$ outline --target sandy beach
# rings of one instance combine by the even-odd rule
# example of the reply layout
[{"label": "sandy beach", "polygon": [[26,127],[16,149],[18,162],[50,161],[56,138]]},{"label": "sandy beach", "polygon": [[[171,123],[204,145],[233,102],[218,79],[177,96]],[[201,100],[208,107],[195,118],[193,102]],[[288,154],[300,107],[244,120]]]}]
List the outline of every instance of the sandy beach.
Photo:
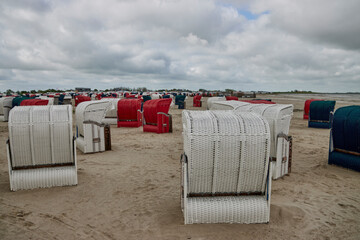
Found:
[{"label": "sandy beach", "polygon": [[[337,101],[336,108],[349,105],[360,105],[360,94],[343,95],[321,94],[312,95],[298,94],[258,95],[257,98],[269,98],[278,103],[294,104],[294,114],[291,122],[290,133],[293,138],[293,154],[292,171],[290,175],[273,181],[272,190],[270,224],[213,224],[185,225],[180,205],[180,156],[183,150],[181,115],[182,110],[171,108],[170,113],[173,117],[173,133],[164,134],[144,133],[141,128],[123,128],[111,127],[112,150],[102,153],[84,154],[77,150],[78,178],[79,182],[77,186],[11,192],[9,186],[8,164],[6,154],[6,141],[8,137],[7,122],[0,122],[0,239],[153,239],[319,239],[360,239],[360,173],[328,164],[329,130],[308,128],[307,121],[302,119],[304,102],[307,98],[320,98]],[[206,97],[202,108],[192,108],[192,98],[187,98],[187,110],[206,110]]]}]

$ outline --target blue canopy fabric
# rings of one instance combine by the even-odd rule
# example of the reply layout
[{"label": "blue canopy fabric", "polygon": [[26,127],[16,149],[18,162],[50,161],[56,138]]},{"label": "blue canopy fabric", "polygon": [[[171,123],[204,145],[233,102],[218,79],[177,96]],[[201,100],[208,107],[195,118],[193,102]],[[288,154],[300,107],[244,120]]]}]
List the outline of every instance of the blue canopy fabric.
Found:
[{"label": "blue canopy fabric", "polygon": [[334,148],[337,148],[346,150],[360,153],[360,106],[349,106],[340,108],[335,112],[333,122],[332,128],[333,140]]},{"label": "blue canopy fabric", "polygon": [[334,111],[336,101],[312,101],[310,105],[309,118],[308,125],[309,127],[320,128],[331,128],[331,123],[330,112]]},{"label": "blue canopy fabric", "polygon": [[143,95],[143,101],[145,102],[152,99],[151,96],[147,95]]},{"label": "blue canopy fabric", "polygon": [[331,135],[333,147],[333,151],[329,153],[329,164],[333,164],[338,165],[358,171],[360,171],[360,106],[348,106],[337,109],[334,115],[332,126]]},{"label": "blue canopy fabric", "polygon": [[184,102],[186,97],[185,95],[179,95],[175,96],[175,105],[179,105],[180,102]]},{"label": "blue canopy fabric", "polygon": [[310,107],[309,118],[312,120],[318,120],[325,121],[329,121],[330,112],[333,111],[334,111],[335,103],[337,102],[333,101],[313,101],[315,102],[311,102]]}]

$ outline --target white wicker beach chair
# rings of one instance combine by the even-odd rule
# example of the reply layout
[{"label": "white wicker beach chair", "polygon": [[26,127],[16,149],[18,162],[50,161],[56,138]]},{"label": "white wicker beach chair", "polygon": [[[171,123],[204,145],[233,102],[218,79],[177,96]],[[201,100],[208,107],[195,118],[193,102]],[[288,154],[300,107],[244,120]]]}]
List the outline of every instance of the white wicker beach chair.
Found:
[{"label": "white wicker beach chair", "polygon": [[9,139],[7,142],[7,154],[9,167],[10,185],[10,189],[14,191],[22,189],[28,189],[70,185],[77,185],[76,153],[74,138],[72,132],[72,107],[68,105],[66,106],[28,106],[16,107],[11,110],[9,118]]},{"label": "white wicker beach chair", "polygon": [[150,94],[152,100],[156,99],[160,99],[160,94],[155,93],[151,93],[153,94]]},{"label": "white wicker beach chair", "polygon": [[226,98],[224,97],[209,97],[207,100],[207,110],[211,110],[214,102],[226,101]]},{"label": "white wicker beach chair", "polygon": [[2,97],[4,98],[0,98],[0,121],[4,121],[4,104],[3,106],[4,100],[6,98]]},{"label": "white wicker beach chair", "polygon": [[285,175],[290,173],[291,168],[292,146],[292,138],[289,134],[290,123],[293,113],[293,105],[289,104],[249,104],[237,108],[236,111],[247,111],[257,113],[263,116],[268,122],[270,127],[271,135],[271,141],[270,156],[273,166],[273,179],[277,179]]},{"label": "white wicker beach chair", "polygon": [[183,123],[184,151],[182,158],[182,207],[184,214],[185,224],[202,223],[269,223],[271,190],[271,164],[269,164],[270,140],[270,130],[267,121],[258,114],[229,111],[188,111],[184,110],[182,115]]},{"label": "white wicker beach chair", "polygon": [[289,133],[290,122],[293,114],[293,105],[283,104],[251,104],[246,102],[236,101],[222,101],[218,102],[213,102],[211,110],[233,110],[243,112],[254,112],[259,114],[263,116],[269,123],[271,131],[271,144],[270,157],[273,165],[273,179],[276,179],[290,173],[291,167],[291,161],[292,141],[292,137],[288,135]]},{"label": "white wicker beach chair", "polygon": [[120,98],[107,98],[105,99],[100,100],[103,101],[108,101],[112,104],[111,105],[108,109],[104,118],[102,121],[102,123],[112,125],[116,125],[117,123],[117,118],[118,100],[119,102]]},{"label": "white wicker beach chair", "polygon": [[65,95],[63,102],[63,105],[68,105],[68,104],[72,105],[72,99],[71,95]]},{"label": "white wicker beach chair", "polygon": [[4,98],[0,98],[0,121],[8,122],[9,113],[12,108],[12,101],[14,97],[2,97]]},{"label": "white wicker beach chair", "polygon": [[170,105],[170,107],[175,107],[175,96],[171,94],[170,95],[170,99],[171,97],[172,101]]},{"label": "white wicker beach chair", "polygon": [[111,101],[102,100],[100,101],[88,101],[82,102],[77,106],[75,115],[76,117],[76,126],[77,132],[76,137],[77,147],[84,153],[89,153],[105,151],[105,139],[104,130],[105,124],[102,123],[106,113],[107,109],[111,107]]},{"label": "white wicker beach chair", "polygon": [[238,108],[243,106],[250,105],[250,103],[246,102],[238,101],[234,100],[230,100],[228,101],[213,101],[211,104],[210,110],[234,110],[238,109]]}]

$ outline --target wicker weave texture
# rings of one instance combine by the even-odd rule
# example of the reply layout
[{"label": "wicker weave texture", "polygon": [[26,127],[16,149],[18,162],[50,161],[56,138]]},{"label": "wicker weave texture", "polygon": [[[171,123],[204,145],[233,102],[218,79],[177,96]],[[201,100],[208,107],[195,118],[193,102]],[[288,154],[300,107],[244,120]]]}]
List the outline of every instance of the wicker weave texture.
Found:
[{"label": "wicker weave texture", "polygon": [[4,101],[6,98],[7,97],[3,97],[1,98],[0,99],[0,115],[4,115]]},{"label": "wicker weave texture", "polygon": [[202,223],[256,223],[269,222],[269,207],[268,202],[264,196],[229,196],[227,197],[198,197],[188,198],[186,215],[187,220],[187,224]]},{"label": "wicker weave texture", "polygon": [[233,100],[228,100],[230,101],[214,101],[209,109],[212,110],[235,110],[240,107],[248,105],[250,105],[250,103]]},{"label": "wicker weave texture", "polygon": [[270,157],[276,157],[277,145],[277,139],[279,134],[283,134],[288,135],[289,133],[290,123],[293,113],[293,105],[289,104],[252,104],[243,108],[239,108],[236,110],[240,111],[244,110],[260,114],[269,122],[271,133],[271,143]]},{"label": "wicker weave texture", "polygon": [[293,105],[289,104],[250,104],[238,108],[235,110],[240,112],[247,111],[259,114],[263,116],[268,122],[270,127],[271,135],[271,140],[270,157],[277,160],[273,164],[273,180],[283,176],[288,173],[289,155],[289,142],[282,138],[278,136],[283,135],[289,135],[290,122],[293,114]]},{"label": "wicker weave texture", "polygon": [[14,97],[2,97],[4,98],[0,98],[0,121],[4,121],[6,122],[8,121],[9,113],[12,107],[12,101]]},{"label": "wicker weave texture", "polygon": [[85,123],[87,124],[83,124],[83,129],[84,135],[78,135],[76,139],[77,146],[79,150],[80,150],[84,153],[89,153],[100,152],[105,151],[105,140],[104,129],[104,125],[99,125],[91,123]]},{"label": "wicker weave texture", "polygon": [[241,112],[253,112],[262,115],[269,123],[271,134],[271,144],[270,157],[276,157],[277,153],[277,143],[278,135],[281,134],[289,135],[290,122],[293,114],[293,105],[289,104],[250,104],[245,102],[237,101],[225,101],[223,102],[214,102],[212,106],[211,110],[233,110]]},{"label": "wicker weave texture", "polygon": [[160,94],[154,93],[152,95],[151,93],[151,98],[152,100],[156,99],[160,99]]},{"label": "wicker weave texture", "polygon": [[[269,165],[270,137],[270,130],[267,121],[258,114],[229,111],[183,111],[183,124],[184,150],[188,160],[184,169],[185,173],[184,181],[185,189],[184,211],[185,215],[185,223],[228,223],[235,222],[239,223],[262,222],[268,222],[269,208],[265,194]],[[231,213],[248,207],[233,208],[237,201],[239,206],[243,204],[247,205],[247,198],[242,196],[230,197],[202,197],[198,199],[193,197],[185,197],[189,195],[243,194],[245,193],[262,193],[259,209],[266,209],[265,217],[259,216],[255,207],[254,217],[243,218],[242,213]],[[215,218],[209,216],[213,215],[222,215]],[[249,196],[250,199],[255,196]],[[232,218],[233,215],[238,217]],[[260,220],[256,220],[258,216]]]},{"label": "wicker weave texture", "polygon": [[104,118],[108,109],[111,108],[111,103],[107,98],[106,100],[96,101],[87,101],[79,103],[79,104],[76,109],[75,115],[76,119],[76,124],[78,128],[78,134],[84,136],[84,130],[83,123],[88,121],[100,124]]},{"label": "wicker weave texture", "polygon": [[90,153],[102,151],[105,151],[104,132],[104,127],[102,122],[105,116],[108,109],[110,109],[112,104],[110,99],[105,99],[98,101],[88,101],[82,102],[77,106],[75,116],[76,116],[77,136],[77,146],[82,152],[86,153]]},{"label": "wicker weave texture", "polygon": [[108,99],[103,99],[100,101],[104,101],[112,103],[111,104],[107,109],[105,116],[102,121],[102,123],[107,124],[116,125],[117,123],[117,117],[118,101],[121,99],[117,98],[106,98]]},{"label": "wicker weave texture", "polygon": [[273,179],[277,179],[289,173],[289,141],[285,139],[282,137],[278,137],[277,142],[277,150],[276,161],[273,161],[273,174],[272,172]]},{"label": "wicker weave texture", "polygon": [[226,101],[226,98],[224,97],[211,97],[207,99],[207,109],[209,110],[213,110],[213,108],[212,107],[214,102],[217,102]]},{"label": "wicker weave texture", "polygon": [[10,184],[11,190],[30,189],[40,187],[47,187],[69,185],[73,185],[77,184],[76,160],[76,154],[74,151],[74,144],[72,130],[72,107],[69,105],[59,106],[50,105],[46,106],[26,106],[13,108],[9,117],[9,134],[8,155]]},{"label": "wicker weave texture", "polygon": [[[267,122],[261,117],[255,114],[247,113],[238,113],[230,111],[184,111],[183,116],[185,125],[184,128],[184,146],[185,152],[189,159],[189,192],[200,193],[235,192],[264,191],[265,183],[264,173],[268,170],[268,158],[270,143],[270,132]],[[252,171],[256,169],[257,175]]]},{"label": "wicker weave texture", "polygon": [[10,177],[11,181],[10,182],[12,191],[23,190],[38,188],[45,188],[59,186],[64,186],[77,185],[78,181],[77,180],[77,171],[75,166],[69,166],[65,167],[42,168],[36,169],[20,170],[12,171]]},{"label": "wicker weave texture", "polygon": [[72,119],[71,106],[57,106],[52,105],[48,106],[32,106],[16,107],[10,112],[9,123],[9,136],[11,148],[12,167],[17,167],[34,166],[48,164],[71,163],[74,161],[73,156],[72,141],[73,137],[72,130]]}]

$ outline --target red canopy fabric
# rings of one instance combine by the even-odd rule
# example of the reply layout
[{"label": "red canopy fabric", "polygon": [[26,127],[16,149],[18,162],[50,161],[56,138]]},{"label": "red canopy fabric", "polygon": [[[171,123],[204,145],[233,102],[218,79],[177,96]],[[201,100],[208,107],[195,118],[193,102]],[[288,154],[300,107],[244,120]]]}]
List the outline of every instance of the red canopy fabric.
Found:
[{"label": "red canopy fabric", "polygon": [[28,106],[43,105],[48,105],[48,100],[42,99],[25,99],[27,100],[23,100],[20,104],[20,106]]},{"label": "red canopy fabric", "polygon": [[76,106],[80,103],[86,101],[91,101],[91,98],[87,96],[81,95],[77,95],[79,96],[75,96],[75,106]]},{"label": "red canopy fabric", "polygon": [[147,124],[148,123],[157,124],[157,114],[158,112],[162,112],[168,114],[172,100],[171,98],[166,98],[168,99],[159,99],[149,100],[144,103],[143,108],[144,117]]},{"label": "red canopy fabric", "polygon": [[226,96],[226,99],[227,101],[232,100],[239,100],[238,97],[234,96]]},{"label": "red canopy fabric", "polygon": [[201,100],[202,96],[200,95],[195,95],[193,98],[193,107],[201,107]]},{"label": "red canopy fabric", "polygon": [[127,94],[126,97],[127,98],[136,98],[136,95],[131,94]]},{"label": "red canopy fabric", "polygon": [[136,120],[137,118],[137,111],[141,109],[141,100],[137,99],[123,99],[118,101],[118,113],[117,111],[118,116],[118,120],[122,121],[127,120]]}]

